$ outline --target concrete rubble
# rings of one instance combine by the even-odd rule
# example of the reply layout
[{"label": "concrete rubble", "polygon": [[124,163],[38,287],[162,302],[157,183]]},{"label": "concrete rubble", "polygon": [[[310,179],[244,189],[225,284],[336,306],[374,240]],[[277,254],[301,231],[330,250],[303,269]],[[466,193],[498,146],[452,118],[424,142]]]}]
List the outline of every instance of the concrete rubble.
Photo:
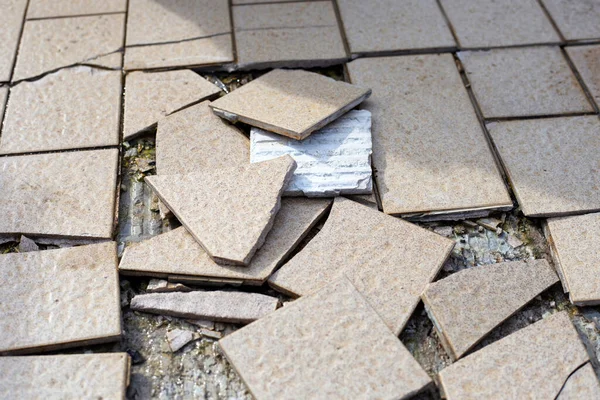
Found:
[{"label": "concrete rubble", "polygon": [[146,288],[146,293],[157,293],[180,292],[188,292],[192,291],[192,289],[182,284],[178,283],[172,283],[165,280],[157,279],[151,279],[148,284]]},{"label": "concrete rubble", "polygon": [[176,352],[189,343],[200,338],[200,334],[188,330],[178,329],[167,332],[167,339],[169,343],[170,348],[172,352]]},{"label": "concrete rubble", "polygon": [[22,253],[35,251],[39,251],[39,246],[32,240],[22,235],[20,239],[19,246],[19,252]]},{"label": "concrete rubble", "polygon": [[542,0],[542,3],[548,11],[563,36],[568,40],[584,40],[594,38],[600,36],[600,27],[597,22],[600,17],[600,2],[596,0],[575,1],[569,0]]},{"label": "concrete rubble", "polygon": [[19,37],[25,14],[27,8],[28,0],[3,0],[0,4],[2,11],[2,26],[0,29],[0,82],[7,82],[11,80],[12,71],[20,39]]},{"label": "concrete rubble", "polygon": [[41,0],[30,0],[27,11],[27,19],[33,19],[50,18],[74,16],[93,14],[122,13],[126,12],[127,4],[127,0],[106,0],[98,2],[63,0],[55,0],[51,1]]}]

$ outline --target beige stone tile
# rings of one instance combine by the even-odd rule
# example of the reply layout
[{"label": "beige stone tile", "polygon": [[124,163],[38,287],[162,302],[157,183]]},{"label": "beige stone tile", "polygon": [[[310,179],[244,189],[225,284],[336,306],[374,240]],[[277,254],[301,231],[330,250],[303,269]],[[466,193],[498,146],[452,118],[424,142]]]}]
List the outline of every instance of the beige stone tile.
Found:
[{"label": "beige stone tile", "polygon": [[0,158],[0,185],[2,192],[0,199],[0,235],[24,234],[30,237],[46,236],[76,238],[112,238],[114,219],[118,156],[118,149],[102,150],[6,157]]},{"label": "beige stone tile", "polygon": [[359,59],[348,64],[349,75],[354,83],[372,88],[374,95],[361,106],[371,111],[373,118],[373,163],[377,185],[384,213],[397,215],[422,215],[441,218],[446,214],[478,210],[485,213],[492,209],[506,209],[512,207],[512,203],[485,137],[451,55],[420,55],[412,56]]},{"label": "beige stone tile", "polygon": [[347,279],[343,278],[329,285],[313,295],[296,301],[256,322],[229,335],[218,342],[256,399],[303,399],[307,398],[364,399],[403,399],[412,396],[431,383],[430,379],[400,341],[386,326],[378,315]]},{"label": "beige stone tile", "polygon": [[30,0],[27,12],[27,19],[75,16],[93,14],[97,14],[125,12],[127,0],[105,0],[101,1],[79,0]]},{"label": "beige stone tile", "polygon": [[590,39],[596,39],[600,38],[600,25],[598,22],[600,19],[600,0],[542,0],[543,3],[563,35],[567,40]]},{"label": "beige stone tile", "polygon": [[21,153],[118,145],[119,141],[121,102],[121,73],[117,71],[98,70],[86,67],[78,67],[70,69],[64,69],[33,82],[24,81],[12,88],[0,141],[0,154]]},{"label": "beige stone tile", "polygon": [[2,11],[2,23],[0,27],[0,82],[6,82],[10,81],[14,62],[19,42],[19,38],[24,18],[25,11],[27,6],[27,0],[0,0],[0,8]]},{"label": "beige stone tile", "polygon": [[383,53],[406,50],[452,48],[456,46],[453,36],[435,0],[377,0],[373,1],[353,0],[338,0],[341,16],[348,41],[352,53]]},{"label": "beige stone tile", "polygon": [[297,70],[284,70],[278,69],[270,72],[209,104],[216,114],[233,122],[240,121],[265,130],[296,139],[304,139],[313,132],[323,127],[359,104],[370,95],[371,90],[335,80],[312,72]]},{"label": "beige stone tile", "polygon": [[342,63],[347,57],[334,8],[330,0],[316,2],[300,2],[273,4],[258,4],[232,7],[237,55],[237,63],[240,68],[249,68],[260,69],[280,66],[293,67],[304,67],[323,66]]},{"label": "beige stone tile", "polygon": [[597,116],[581,116],[577,117],[546,118],[520,121],[507,121],[488,124],[488,128],[501,158],[523,214],[533,217],[565,215],[600,210],[600,176],[597,171],[600,158],[600,121]]},{"label": "beige stone tile", "polygon": [[517,399],[530,398],[551,399],[556,398],[569,375],[589,359],[588,355],[565,310],[518,331],[472,354],[442,370],[439,375],[442,388],[448,400],[461,399],[470,399],[511,398]]},{"label": "beige stone tile", "polygon": [[426,309],[447,352],[454,359],[460,358],[496,327],[524,306],[535,297],[558,281],[558,277],[546,260],[531,260],[500,263],[474,267],[460,271],[428,286],[422,296]]},{"label": "beige stone tile", "polygon": [[570,46],[565,48],[568,55],[574,64],[578,72],[583,80],[585,85],[596,102],[596,105],[600,107],[600,45],[593,46]]},{"label": "beige stone tile", "polygon": [[[343,198],[336,198],[330,214],[322,230],[296,255],[269,279],[269,284],[276,289],[295,296],[309,295],[330,282],[344,275],[350,279],[392,330],[398,335],[420,300],[420,296],[427,286],[435,277],[454,246],[452,241],[402,220],[383,214],[368,207]],[[398,282],[402,282],[402,288],[398,287]]]},{"label": "beige stone tile", "polygon": [[558,400],[567,400],[590,399],[600,398],[600,384],[592,366],[591,363],[587,363],[578,370],[570,377],[569,377],[560,393],[556,398]]},{"label": "beige stone tile", "polygon": [[2,123],[2,120],[4,115],[6,102],[7,100],[9,90],[8,86],[4,87],[0,86],[0,123]]},{"label": "beige stone tile", "polygon": [[525,48],[499,49],[487,51],[474,51],[458,53],[466,72],[475,96],[485,118],[535,116],[594,111],[563,55],[559,47],[527,47]]},{"label": "beige stone tile", "polygon": [[84,354],[14,357],[0,357],[0,397],[4,398],[27,399],[65,399],[69,398],[124,399],[129,380],[130,359],[127,353],[99,353],[95,354]]},{"label": "beige stone tile", "polygon": [[4,333],[0,338],[0,352],[28,352],[45,350],[118,340],[121,333],[119,286],[117,267],[116,243],[112,242],[62,249],[23,253],[15,253],[0,255],[0,283],[3,289],[0,293],[0,330]]},{"label": "beige stone tile", "polygon": [[442,0],[441,3],[453,27],[462,48],[474,48],[549,43],[557,43],[561,41],[559,36],[553,27],[537,0],[505,0],[501,1],[489,0],[479,0],[474,2],[467,0]]},{"label": "beige stone tile", "polygon": [[27,21],[24,27],[15,69],[13,80],[32,78],[51,71],[68,66],[79,64],[87,64],[116,69],[121,67],[122,58],[119,52],[123,45],[125,16],[121,14],[90,16]]}]

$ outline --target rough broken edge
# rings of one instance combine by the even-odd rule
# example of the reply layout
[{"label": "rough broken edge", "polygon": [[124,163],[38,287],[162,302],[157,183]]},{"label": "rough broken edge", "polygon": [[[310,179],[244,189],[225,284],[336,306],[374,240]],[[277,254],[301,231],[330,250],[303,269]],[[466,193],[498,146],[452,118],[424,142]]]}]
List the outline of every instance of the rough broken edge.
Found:
[{"label": "rough broken edge", "polygon": [[31,345],[26,347],[16,348],[12,350],[8,350],[0,351],[0,356],[9,355],[25,355],[43,352],[66,349],[70,348],[93,345],[109,343],[119,341],[121,338],[121,332],[117,335],[92,337],[75,341],[69,341],[45,345]]},{"label": "rough broken edge", "polygon": [[455,221],[474,218],[481,218],[488,217],[491,213],[498,212],[507,212],[513,209],[515,207],[512,205],[485,206],[477,208],[467,209],[459,209],[437,210],[425,212],[409,213],[394,213],[388,214],[393,216],[402,218],[411,221],[425,222],[438,221]]},{"label": "rough broken edge", "polygon": [[351,60],[349,57],[342,57],[338,58],[324,59],[287,60],[238,63],[230,64],[228,72],[257,70],[282,68],[297,69],[325,68],[337,65],[341,65]]}]

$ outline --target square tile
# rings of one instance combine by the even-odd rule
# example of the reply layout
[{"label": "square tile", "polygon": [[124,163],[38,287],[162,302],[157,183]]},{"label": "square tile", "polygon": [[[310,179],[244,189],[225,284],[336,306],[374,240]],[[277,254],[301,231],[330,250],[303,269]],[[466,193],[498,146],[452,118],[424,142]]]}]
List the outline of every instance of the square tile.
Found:
[{"label": "square tile", "polygon": [[98,14],[111,13],[126,12],[126,8],[127,0],[105,0],[101,1],[79,0],[30,0],[27,12],[27,19],[75,16],[94,14]]},{"label": "square tile", "polygon": [[0,8],[2,11],[2,23],[0,27],[0,82],[6,82],[10,81],[15,58],[19,42],[19,37],[23,23],[26,8],[28,0],[0,0]]},{"label": "square tile", "polygon": [[592,46],[569,46],[564,48],[575,66],[579,74],[588,90],[594,99],[597,107],[600,107],[600,45],[596,45]]},{"label": "square tile", "polygon": [[564,37],[568,40],[575,40],[596,39],[600,38],[600,25],[598,22],[600,19],[600,0],[542,0],[542,2],[557,25]]}]

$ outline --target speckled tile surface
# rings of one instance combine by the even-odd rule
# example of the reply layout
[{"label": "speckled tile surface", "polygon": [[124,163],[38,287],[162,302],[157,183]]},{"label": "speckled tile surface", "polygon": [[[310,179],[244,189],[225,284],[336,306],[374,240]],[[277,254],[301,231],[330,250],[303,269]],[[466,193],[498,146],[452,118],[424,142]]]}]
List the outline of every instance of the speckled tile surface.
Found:
[{"label": "speckled tile surface", "polygon": [[594,99],[597,107],[600,107],[600,45],[593,45],[589,46],[572,46],[564,47],[569,57],[573,62],[585,85]]},{"label": "speckled tile surface", "polygon": [[124,12],[126,11],[127,0],[106,0],[100,1],[78,0],[30,0],[27,12],[27,19],[40,18],[49,18],[56,17],[77,16],[91,14],[98,14]]},{"label": "speckled tile surface", "polygon": [[600,25],[598,21],[600,18],[600,0],[541,0],[556,23],[565,38],[569,40],[596,39],[600,38]]},{"label": "speckled tile surface", "polygon": [[0,82],[8,82],[11,78],[13,66],[19,42],[19,36],[23,24],[24,16],[27,5],[27,0],[0,0],[0,8],[2,11],[2,23],[0,27]]},{"label": "speckled tile surface", "polygon": [[557,400],[568,400],[587,399],[600,398],[600,384],[592,366],[591,363],[586,363],[585,365],[575,372],[569,377],[557,398]]}]

